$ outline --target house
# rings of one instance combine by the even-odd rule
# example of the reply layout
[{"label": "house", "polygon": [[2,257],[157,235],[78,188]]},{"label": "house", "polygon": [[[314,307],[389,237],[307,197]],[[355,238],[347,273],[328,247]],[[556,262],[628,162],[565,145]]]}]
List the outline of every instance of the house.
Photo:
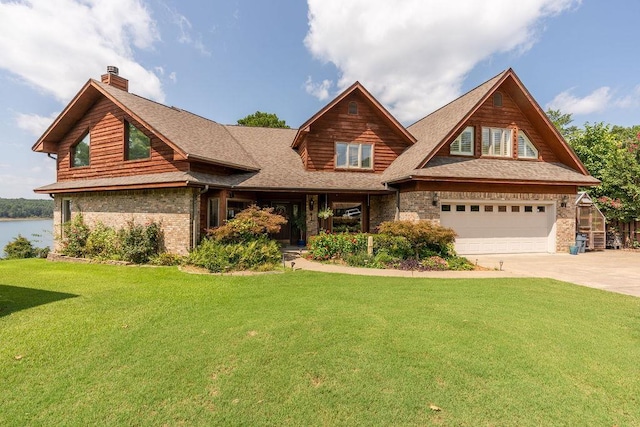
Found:
[{"label": "house", "polygon": [[[307,235],[317,234],[321,228],[331,231],[373,231],[383,221],[402,219],[434,221],[455,229],[458,235],[456,249],[463,254],[567,251],[575,237],[575,203],[578,187],[597,184],[511,68],[406,128],[357,81],[296,129],[255,128],[220,124],[178,108],[163,105],[128,92],[128,83],[113,66],[99,81],[89,80],[33,146],[33,151],[46,153],[57,161],[57,182],[35,189],[37,193],[51,194],[55,201],[54,230],[58,249],[63,225],[77,212],[82,212],[86,222],[121,227],[129,220],[162,222],[167,250],[184,254],[198,242],[206,228],[218,226],[252,203],[271,207],[288,218],[305,215]],[[298,237],[292,225],[286,225],[276,238],[293,243]],[[318,212],[331,207],[334,215],[325,220],[319,219]]]}]

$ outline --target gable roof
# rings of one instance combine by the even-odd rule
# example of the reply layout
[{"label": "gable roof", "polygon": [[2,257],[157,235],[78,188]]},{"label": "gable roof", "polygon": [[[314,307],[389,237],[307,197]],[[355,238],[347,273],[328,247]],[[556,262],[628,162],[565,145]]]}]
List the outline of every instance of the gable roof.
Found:
[{"label": "gable roof", "polygon": [[362,95],[364,99],[368,102],[383,120],[388,124],[390,128],[402,137],[408,144],[412,144],[416,142],[415,137],[393,116],[386,109],[382,104],[368,92],[360,82],[357,81],[350,86],[304,123],[300,127],[291,145],[294,149],[301,143],[304,136],[312,125],[326,113],[347,97],[353,93],[358,93]]},{"label": "gable roof", "polygon": [[56,146],[71,128],[102,95],[114,103],[177,152],[182,158],[211,163],[247,171],[259,170],[258,164],[242,146],[222,125],[192,113],[173,107],[169,107],[117,88],[94,80],[89,80],[64,110],[33,146],[33,151],[56,152]]},{"label": "gable roof", "polygon": [[[417,143],[401,154],[383,174],[385,181],[389,182],[401,180],[406,177],[420,175],[419,169],[428,167],[429,162],[444,145],[454,136],[460,133],[467,120],[471,117],[494,92],[505,85],[516,95],[515,100],[545,139],[555,141],[558,156],[562,162],[576,170],[580,174],[584,176],[589,175],[585,167],[552,124],[544,112],[527,90],[512,69],[508,69],[495,76],[484,83],[408,127],[409,131],[417,138]],[[496,176],[500,176],[500,171],[495,169]]]}]

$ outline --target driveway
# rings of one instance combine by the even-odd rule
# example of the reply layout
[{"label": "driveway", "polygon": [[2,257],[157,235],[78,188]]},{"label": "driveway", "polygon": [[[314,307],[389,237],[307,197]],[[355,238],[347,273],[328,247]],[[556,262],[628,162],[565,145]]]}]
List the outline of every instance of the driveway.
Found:
[{"label": "driveway", "polygon": [[506,272],[528,277],[546,277],[604,290],[640,297],[640,252],[635,252],[616,250],[603,251],[582,253],[578,255],[562,254],[522,254],[500,255],[473,255],[466,257],[473,262],[477,261],[480,266],[491,268],[499,268],[499,262],[503,261],[502,269]]}]

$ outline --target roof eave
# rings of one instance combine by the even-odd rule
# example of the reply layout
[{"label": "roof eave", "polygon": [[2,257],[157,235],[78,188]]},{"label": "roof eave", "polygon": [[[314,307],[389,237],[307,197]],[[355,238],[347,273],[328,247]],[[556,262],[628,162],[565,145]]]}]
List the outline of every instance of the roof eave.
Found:
[{"label": "roof eave", "polygon": [[260,168],[251,167],[234,163],[228,162],[222,162],[200,156],[195,155],[191,154],[186,154],[185,157],[188,160],[192,161],[196,161],[213,165],[226,167],[242,171],[251,172],[256,172],[260,171]]},{"label": "roof eave", "polygon": [[600,181],[576,181],[554,180],[531,180],[509,179],[483,178],[448,177],[422,176],[411,175],[387,181],[387,184],[396,184],[411,181],[425,181],[440,182],[463,183],[473,183],[496,184],[506,185],[513,184],[540,185],[563,186],[577,186],[581,187],[590,186],[596,186],[600,184]]}]

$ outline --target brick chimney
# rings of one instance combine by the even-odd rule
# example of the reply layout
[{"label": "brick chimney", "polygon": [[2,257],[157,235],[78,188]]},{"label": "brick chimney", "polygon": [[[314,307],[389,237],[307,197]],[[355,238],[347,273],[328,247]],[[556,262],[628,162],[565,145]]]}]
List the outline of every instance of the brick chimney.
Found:
[{"label": "brick chimney", "polygon": [[106,84],[128,92],[128,80],[118,75],[119,71],[116,66],[107,66],[107,73],[101,76],[101,81]]}]

